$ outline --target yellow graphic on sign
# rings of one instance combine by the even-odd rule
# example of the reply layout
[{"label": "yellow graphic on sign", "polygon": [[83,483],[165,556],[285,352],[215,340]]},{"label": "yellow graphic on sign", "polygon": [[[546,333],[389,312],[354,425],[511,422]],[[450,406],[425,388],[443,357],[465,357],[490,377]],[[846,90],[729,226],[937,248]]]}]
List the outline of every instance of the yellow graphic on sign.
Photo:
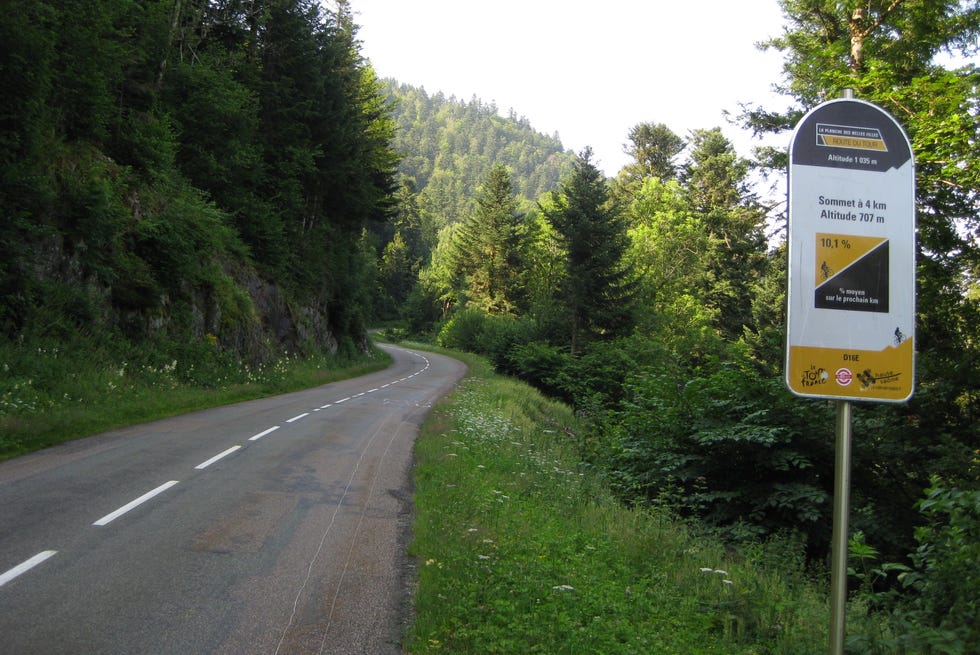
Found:
[{"label": "yellow graphic on sign", "polygon": [[[787,379],[790,389],[802,395],[859,400],[881,400],[902,401],[911,396],[914,382],[913,345],[912,340],[906,339],[896,346],[890,346],[881,351],[847,350],[801,346],[791,346]],[[905,336],[897,334],[896,341]]]},{"label": "yellow graphic on sign", "polygon": [[816,128],[817,145],[827,147],[889,152],[880,129],[874,127],[817,123]]},{"label": "yellow graphic on sign", "polygon": [[821,145],[832,147],[867,150],[883,151],[887,151],[884,141],[877,139],[868,139],[844,136],[826,135],[820,135],[821,141]]},{"label": "yellow graphic on sign", "polygon": [[865,256],[875,248],[887,240],[881,237],[853,236],[823,233],[816,233],[816,269],[815,279],[818,286]]}]

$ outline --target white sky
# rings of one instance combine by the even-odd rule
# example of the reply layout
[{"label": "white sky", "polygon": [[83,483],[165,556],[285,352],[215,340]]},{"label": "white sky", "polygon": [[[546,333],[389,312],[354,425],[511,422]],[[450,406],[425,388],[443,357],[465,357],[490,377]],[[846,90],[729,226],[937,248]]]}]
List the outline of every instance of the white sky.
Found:
[{"label": "white sky", "polygon": [[591,145],[597,164],[611,176],[630,160],[623,152],[629,129],[640,122],[663,123],[684,138],[691,129],[720,127],[744,157],[755,144],[749,133],[727,123],[722,110],[737,114],[740,102],[758,103],[775,110],[786,106],[787,100],[771,93],[771,85],[779,80],[782,62],[778,52],[760,52],[754,44],[782,32],[782,15],[776,0],[605,0],[597,3],[578,0],[351,0],[364,55],[379,75],[469,102],[474,95],[485,102],[494,102],[503,116],[512,108],[518,116],[526,116],[535,130],[550,135],[557,131],[565,148],[577,153]]}]

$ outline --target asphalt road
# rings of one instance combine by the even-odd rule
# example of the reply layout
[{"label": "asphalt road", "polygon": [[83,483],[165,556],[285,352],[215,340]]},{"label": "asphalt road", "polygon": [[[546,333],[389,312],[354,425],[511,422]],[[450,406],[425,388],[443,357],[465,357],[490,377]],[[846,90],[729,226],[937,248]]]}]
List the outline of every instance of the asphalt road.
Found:
[{"label": "asphalt road", "polygon": [[0,652],[6,654],[274,654],[398,654],[408,597],[405,550],[410,528],[412,451],[417,431],[432,402],[450,390],[466,370],[460,362],[437,355],[387,347],[395,362],[385,371],[300,392],[208,410],[99,435],[0,464]]}]

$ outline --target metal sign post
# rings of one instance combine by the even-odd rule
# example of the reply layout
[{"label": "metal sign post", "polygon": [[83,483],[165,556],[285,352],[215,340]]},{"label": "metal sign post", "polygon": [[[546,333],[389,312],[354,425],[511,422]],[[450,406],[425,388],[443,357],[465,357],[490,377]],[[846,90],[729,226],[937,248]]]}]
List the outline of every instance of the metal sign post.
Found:
[{"label": "metal sign post", "polygon": [[804,116],[794,131],[789,153],[789,263],[786,368],[786,385],[797,396],[837,400],[832,561],[830,655],[844,654],[851,446],[851,401],[902,402],[912,397],[914,381],[915,269],[914,246],[914,161],[908,137],[894,118],[878,106],[855,99],[846,91],[842,98],[823,103]]},{"label": "metal sign post", "polygon": [[852,436],[851,401],[837,401],[835,452],[835,476],[831,557],[831,605],[830,650],[831,655],[844,655],[845,619],[847,594],[848,528],[850,497],[851,447]]}]

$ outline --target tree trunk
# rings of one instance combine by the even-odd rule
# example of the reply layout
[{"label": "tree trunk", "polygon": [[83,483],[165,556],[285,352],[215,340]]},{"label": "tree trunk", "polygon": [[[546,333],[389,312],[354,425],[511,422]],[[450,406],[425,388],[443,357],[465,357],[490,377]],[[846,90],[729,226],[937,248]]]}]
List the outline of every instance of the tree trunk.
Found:
[{"label": "tree trunk", "polygon": [[156,83],[156,88],[158,92],[161,88],[169,56],[179,24],[181,11],[181,6],[182,0],[175,0],[175,4],[170,28],[168,36],[167,45],[164,55],[160,63]]}]

